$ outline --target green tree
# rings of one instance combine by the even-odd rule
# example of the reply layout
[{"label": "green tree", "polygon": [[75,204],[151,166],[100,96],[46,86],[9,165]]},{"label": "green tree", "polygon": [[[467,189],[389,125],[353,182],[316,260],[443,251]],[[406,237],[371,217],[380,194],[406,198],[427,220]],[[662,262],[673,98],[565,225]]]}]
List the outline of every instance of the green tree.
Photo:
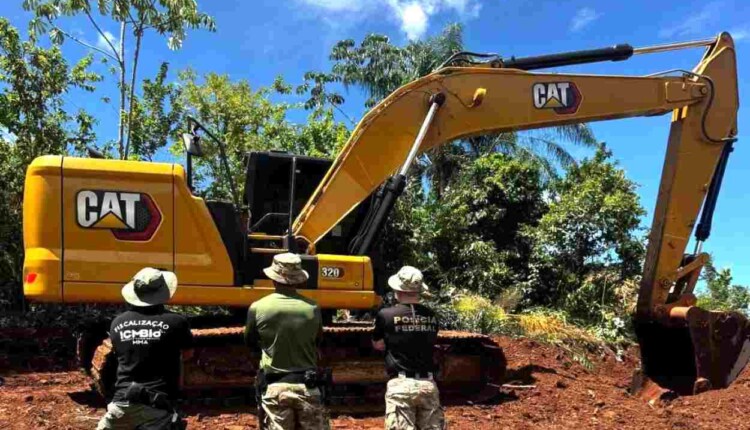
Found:
[{"label": "green tree", "polygon": [[[146,32],[150,30],[167,37],[168,48],[175,50],[180,48],[186,36],[186,29],[207,29],[215,32],[215,24],[213,18],[206,14],[198,11],[196,0],[97,0],[93,8],[90,0],[24,0],[23,8],[34,12],[35,16],[28,25],[32,36],[48,32],[52,41],[60,45],[67,38],[115,62],[118,74],[119,98],[119,120],[117,145],[119,157],[125,159],[130,155],[130,145],[133,131],[131,126],[134,114],[135,90],[142,40]],[[102,48],[94,46],[75,36],[58,25],[57,21],[60,16],[80,15],[86,16],[97,33],[106,43],[106,47]],[[100,19],[110,20],[118,24],[120,29],[119,36],[116,40],[101,27]],[[130,60],[126,55],[130,45],[126,41],[128,33],[132,34],[134,46]],[[127,82],[127,73],[130,69],[130,83]],[[125,129],[129,135],[125,139]]]},{"label": "green tree", "polygon": [[543,194],[541,166],[535,162],[496,153],[481,157],[465,168],[456,182],[446,190],[435,218],[438,229],[434,246],[444,271],[446,284],[478,292],[490,298],[495,297],[502,291],[517,284],[528,276],[528,262],[532,243],[521,231],[535,227],[546,210]]},{"label": "green tree", "polygon": [[[194,117],[225,142],[231,171],[237,184],[242,184],[244,174],[242,161],[246,152],[276,149],[286,150],[296,154],[324,157],[332,157],[348,138],[349,132],[345,125],[334,120],[331,108],[316,107],[311,111],[305,124],[296,124],[289,121],[286,116],[291,110],[301,108],[301,105],[273,101],[271,97],[291,94],[292,88],[279,77],[271,87],[262,87],[254,90],[246,80],[232,81],[228,76],[209,73],[201,81],[191,69],[180,73],[180,105],[184,107],[185,113]],[[228,199],[230,195],[229,187],[222,171],[217,148],[212,142],[206,141],[203,147],[205,156],[195,161],[196,182],[207,197],[219,199]],[[184,151],[180,143],[174,143],[173,152],[179,155]]]},{"label": "green tree", "polygon": [[523,232],[528,228],[534,228],[547,208],[542,196],[544,191],[540,164],[531,161],[496,153],[480,157],[467,165],[439,199],[434,193],[424,197],[418,192],[406,192],[386,232],[383,248],[388,250],[386,264],[389,270],[396,270],[400,264],[414,264],[423,269],[434,286],[447,289],[464,289],[492,298],[525,280],[528,275],[528,262],[533,244]]},{"label": "green tree", "polygon": [[411,41],[404,47],[394,46],[386,35],[370,34],[365,37],[358,47],[353,39],[340,40],[332,49],[330,59],[334,61],[332,68],[332,76],[347,87],[355,85],[363,88],[369,96],[364,105],[372,107],[395,90],[407,83],[431,73],[452,54],[463,50],[462,26],[455,24],[446,27],[441,35],[422,41]]},{"label": "green tree", "polygon": [[698,294],[698,305],[703,308],[710,310],[723,311],[738,311],[748,314],[750,303],[750,289],[746,286],[736,284],[732,284],[733,278],[730,268],[717,269],[714,265],[711,259],[704,267],[702,279],[705,283],[705,289]]},{"label": "green tree", "polygon": [[181,91],[177,83],[167,83],[168,63],[163,63],[154,79],[144,79],[142,83],[142,97],[135,97],[132,103],[133,122],[129,130],[131,138],[130,147],[131,154],[136,156],[140,159],[152,160],[157,150],[166,146],[171,138],[176,136],[178,130],[182,125],[183,108],[180,97]]},{"label": "green tree", "polygon": [[7,20],[0,18],[0,181],[3,185],[0,189],[0,284],[20,285],[23,250],[21,223],[24,178],[26,167],[35,157],[45,154],[64,154],[68,152],[80,151],[96,139],[92,131],[93,117],[82,111],[70,115],[64,108],[63,95],[75,88],[90,92],[101,77],[88,71],[92,57],[86,57],[74,66],[69,67],[58,48],[43,49],[31,41],[22,41],[17,30],[11,26]]},{"label": "green tree", "polygon": [[610,272],[614,270],[615,282],[610,282],[610,287],[638,274],[644,251],[642,239],[638,234],[640,218],[645,212],[639,202],[635,183],[625,177],[625,173],[611,159],[611,154],[602,145],[593,157],[568,168],[566,176],[553,182],[548,197],[549,209],[542,217],[537,228],[528,231],[535,243],[532,260],[532,275],[530,279],[530,298],[532,303],[560,305],[571,295],[575,296],[591,276],[604,270]]}]

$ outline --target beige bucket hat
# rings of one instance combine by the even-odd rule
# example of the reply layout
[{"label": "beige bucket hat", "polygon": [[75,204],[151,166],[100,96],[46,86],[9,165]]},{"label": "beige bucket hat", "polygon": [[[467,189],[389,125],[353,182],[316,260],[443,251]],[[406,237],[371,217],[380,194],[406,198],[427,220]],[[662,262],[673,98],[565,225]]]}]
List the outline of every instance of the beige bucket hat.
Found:
[{"label": "beige bucket hat", "polygon": [[263,269],[264,273],[271,279],[281,284],[292,285],[300,284],[306,282],[309,278],[308,272],[302,269],[302,263],[299,255],[291,253],[283,253],[274,256],[271,266]]},{"label": "beige bucket hat", "polygon": [[410,266],[403,266],[397,273],[389,278],[388,285],[394,290],[404,292],[428,293],[429,289],[425,283],[424,285],[422,272],[417,268]]},{"label": "beige bucket hat", "polygon": [[143,307],[158,305],[168,302],[174,294],[177,288],[177,278],[174,273],[147,267],[138,272],[129,283],[122,288],[121,293],[126,302],[134,306]]}]

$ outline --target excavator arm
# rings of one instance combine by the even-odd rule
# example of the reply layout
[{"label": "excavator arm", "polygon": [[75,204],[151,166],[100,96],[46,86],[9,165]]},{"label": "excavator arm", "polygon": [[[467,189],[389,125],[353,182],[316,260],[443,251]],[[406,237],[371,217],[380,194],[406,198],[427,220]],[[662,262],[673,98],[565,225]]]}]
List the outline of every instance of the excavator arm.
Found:
[{"label": "excavator arm", "polygon": [[[729,385],[750,358],[747,321],[739,315],[707,312],[696,307],[692,290],[707,256],[697,251],[686,256],[685,251],[709,189],[714,193],[708,210],[712,211],[726,159],[737,132],[738,91],[734,44],[729,33],[722,33],[714,40],[633,50],[627,45],[619,45],[603,56],[599,50],[535,58],[530,60],[490,61],[465,67],[446,67],[400,88],[374,107],[358,124],[344,148],[294,223],[294,232],[312,246],[391,175],[404,172],[416,154],[460,138],[491,133],[515,131],[568,124],[671,113],[671,128],[644,268],[636,314],[646,376],[671,389],[682,392]],[[677,71],[640,77],[539,73],[505,67],[514,65],[530,69],[611,59],[618,62],[635,53],[655,52],[698,45],[708,46],[702,59],[692,71]],[[681,358],[662,347],[674,339],[684,351]],[[698,239],[699,244],[708,236],[704,228]],[[673,367],[680,360],[688,364]],[[694,361],[684,359],[692,354]]]}]

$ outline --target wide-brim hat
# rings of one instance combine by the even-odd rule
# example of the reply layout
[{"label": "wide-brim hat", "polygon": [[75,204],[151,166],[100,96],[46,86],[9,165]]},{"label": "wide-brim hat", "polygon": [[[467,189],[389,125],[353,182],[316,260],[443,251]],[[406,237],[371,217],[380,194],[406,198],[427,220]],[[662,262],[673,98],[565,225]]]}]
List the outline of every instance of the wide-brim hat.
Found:
[{"label": "wide-brim hat", "polygon": [[143,307],[158,305],[166,303],[172,298],[177,288],[177,278],[174,273],[148,267],[141,270],[135,275],[131,281],[122,288],[121,293],[126,302],[134,306]]},{"label": "wide-brim hat", "polygon": [[392,289],[396,291],[416,293],[428,293],[429,289],[427,285],[423,281],[423,276],[421,271],[411,266],[403,266],[397,273],[388,279],[388,284]]},{"label": "wide-brim hat", "polygon": [[267,277],[278,283],[288,285],[295,285],[305,283],[309,278],[308,272],[302,269],[301,260],[298,254],[288,253],[274,255],[271,266],[263,269]]}]

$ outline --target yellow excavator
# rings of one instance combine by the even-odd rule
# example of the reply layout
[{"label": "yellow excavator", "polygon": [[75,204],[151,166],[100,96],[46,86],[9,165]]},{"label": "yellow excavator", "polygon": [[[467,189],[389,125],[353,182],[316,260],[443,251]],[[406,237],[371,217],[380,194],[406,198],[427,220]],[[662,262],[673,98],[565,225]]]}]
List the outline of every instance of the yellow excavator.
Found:
[{"label": "yellow excavator", "polygon": [[[327,309],[373,309],[381,303],[385,275],[370,259],[374,245],[406,181],[408,171],[418,153],[469,136],[630,117],[671,114],[671,128],[635,316],[644,373],[638,387],[688,394],[729,386],[750,358],[749,322],[739,313],[710,312],[697,307],[693,291],[707,256],[701,249],[710,232],[711,220],[727,162],[737,135],[738,90],[734,43],[727,32],[712,39],[640,48],[625,45],[533,57],[504,59],[496,55],[461,52],[452,56],[437,70],[394,91],[364,116],[334,161],[271,151],[247,154],[244,196],[237,196],[221,142],[193,118],[184,137],[187,154],[186,168],[173,164],[52,156],[38,157],[27,169],[24,198],[24,293],[30,301],[62,303],[121,303],[120,289],[141,267],[152,266],[176,272],[181,286],[170,303],[177,305],[217,305],[245,307],[274,289],[261,270],[276,252],[299,251],[311,278],[303,293]],[[241,345],[239,327],[210,327],[196,330],[196,355],[183,361],[182,386],[185,393],[227,392],[252,384],[257,359]],[[333,369],[333,396],[345,403],[380,398],[386,377],[381,360],[370,347],[368,326],[329,324],[322,347],[325,364]],[[501,349],[488,337],[458,332],[441,332],[438,350],[441,389],[446,395],[492,391],[502,380],[506,363]],[[632,56],[702,46],[706,51],[694,70],[673,70],[645,76],[607,76],[529,72],[533,70],[604,61],[624,61]],[[234,201],[209,202],[193,194],[192,159],[202,155],[201,138],[203,132],[218,143]],[[110,344],[105,340],[94,353],[92,371],[102,390],[106,392],[114,369]],[[697,246],[692,254],[685,251],[695,229]]]}]

